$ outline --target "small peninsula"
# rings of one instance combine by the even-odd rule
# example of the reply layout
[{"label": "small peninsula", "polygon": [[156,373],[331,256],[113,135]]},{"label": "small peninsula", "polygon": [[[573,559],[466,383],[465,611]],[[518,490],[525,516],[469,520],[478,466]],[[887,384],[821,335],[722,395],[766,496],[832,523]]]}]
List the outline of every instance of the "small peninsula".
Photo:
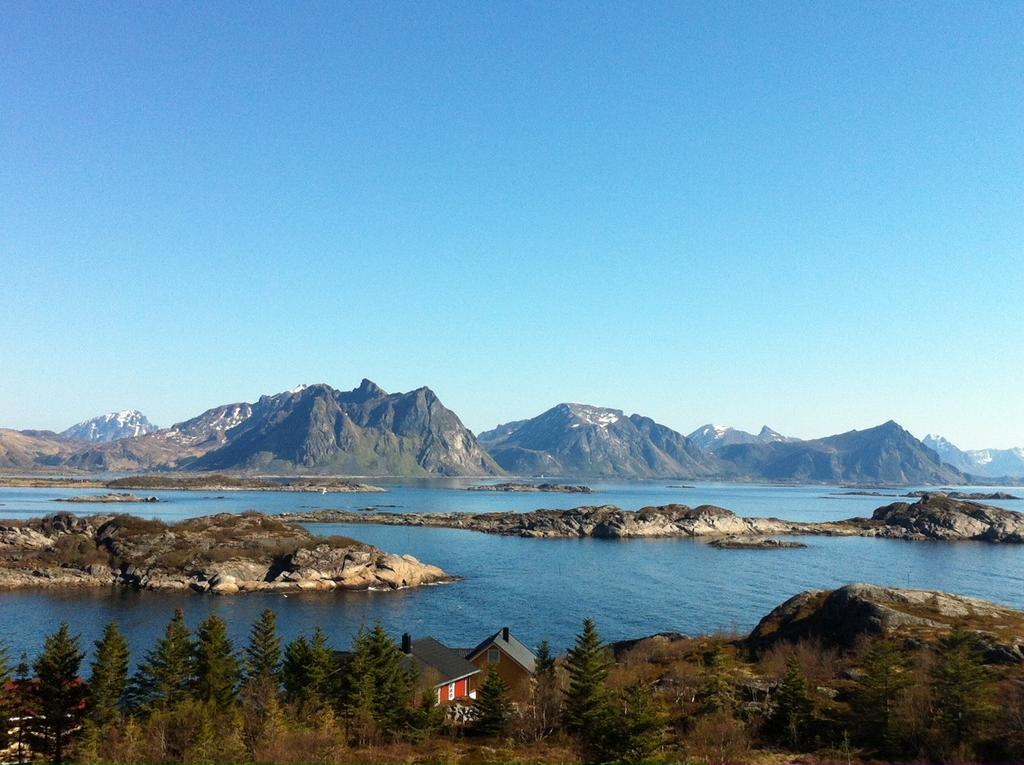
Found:
[{"label": "small peninsula", "polygon": [[256,512],[205,516],[170,524],[129,515],[81,516],[63,512],[27,521],[0,521],[0,588],[120,586],[135,589],[211,592],[221,594],[256,591],[395,589],[451,581],[452,577],[436,566],[425,564],[413,557],[393,554],[345,537],[318,537],[302,528]]}]

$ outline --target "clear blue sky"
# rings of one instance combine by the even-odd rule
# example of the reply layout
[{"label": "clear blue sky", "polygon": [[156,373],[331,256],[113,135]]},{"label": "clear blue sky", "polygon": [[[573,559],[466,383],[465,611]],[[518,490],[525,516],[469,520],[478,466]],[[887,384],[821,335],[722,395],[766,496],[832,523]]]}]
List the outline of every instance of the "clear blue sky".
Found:
[{"label": "clear blue sky", "polygon": [[0,425],[59,428],[103,411],[137,406],[164,426],[214,405],[321,380],[348,389],[366,375],[391,391],[430,385],[475,431],[534,414],[560,401],[582,401],[641,412],[684,432],[708,421],[815,436],[896,419],[918,435],[938,430],[965,447],[1024,445],[1024,4],[1019,2],[783,3],[514,3],[4,3],[0,27],[0,207]]}]

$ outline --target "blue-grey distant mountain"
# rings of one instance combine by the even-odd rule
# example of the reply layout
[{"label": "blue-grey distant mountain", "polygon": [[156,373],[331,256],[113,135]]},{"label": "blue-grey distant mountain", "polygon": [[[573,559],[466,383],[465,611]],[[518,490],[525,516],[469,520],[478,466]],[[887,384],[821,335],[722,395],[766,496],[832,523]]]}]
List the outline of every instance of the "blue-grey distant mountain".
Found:
[{"label": "blue-grey distant mountain", "polygon": [[758,477],[774,481],[840,482],[886,484],[962,484],[970,482],[964,472],[942,462],[938,454],[892,420],[882,425],[861,431],[854,430],[841,434],[813,440],[748,444],[734,444],[717,449],[714,456],[731,465],[732,475],[741,478]]},{"label": "blue-grey distant mountain", "polygon": [[479,439],[502,468],[514,474],[618,478],[696,478],[716,476],[721,471],[714,457],[703,452],[680,433],[637,414],[627,416],[619,410],[581,404],[563,403],[531,419],[508,423],[480,435]]},{"label": "blue-grey distant mountain", "polygon": [[67,439],[94,442],[108,442],[124,438],[133,438],[159,430],[140,411],[132,409],[101,415],[79,423],[62,432],[60,436]]},{"label": "blue-grey distant mountain", "polygon": [[784,436],[766,425],[762,427],[758,434],[754,434],[727,426],[707,424],[690,433],[687,437],[691,442],[708,453],[721,447],[736,444],[744,444],[786,442],[796,441],[797,439]]},{"label": "blue-grey distant mountain", "polygon": [[988,478],[1000,478],[1005,477],[1017,479],[1024,478],[1024,448],[968,450],[962,450],[940,435],[929,434],[923,439],[923,443],[937,452],[943,461],[967,473]]}]

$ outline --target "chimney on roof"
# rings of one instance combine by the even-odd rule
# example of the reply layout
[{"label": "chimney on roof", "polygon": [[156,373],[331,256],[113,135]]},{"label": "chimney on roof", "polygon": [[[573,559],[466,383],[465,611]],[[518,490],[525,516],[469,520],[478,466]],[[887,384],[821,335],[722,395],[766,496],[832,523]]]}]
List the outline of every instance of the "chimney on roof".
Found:
[{"label": "chimney on roof", "polygon": [[509,641],[510,632],[509,627],[506,626],[502,628],[501,633],[502,638],[505,642]]},{"label": "chimney on roof", "polygon": [[403,633],[401,641],[401,649],[403,653],[408,655],[411,654],[411,643],[412,641],[410,633]]}]

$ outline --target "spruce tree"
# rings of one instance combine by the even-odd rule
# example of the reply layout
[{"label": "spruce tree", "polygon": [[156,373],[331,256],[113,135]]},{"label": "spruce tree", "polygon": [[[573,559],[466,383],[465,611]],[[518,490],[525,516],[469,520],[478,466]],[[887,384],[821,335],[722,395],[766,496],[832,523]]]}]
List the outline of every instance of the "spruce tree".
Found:
[{"label": "spruce tree", "polygon": [[902,696],[910,684],[903,655],[894,641],[887,639],[878,639],[865,652],[863,664],[863,673],[859,678],[851,699],[852,728],[854,737],[858,742],[871,748],[884,757],[896,757],[899,753],[897,722]]},{"label": "spruce tree", "polygon": [[573,648],[569,651],[566,664],[568,675],[564,720],[566,729],[578,738],[585,753],[592,754],[599,752],[603,746],[603,739],[607,732],[610,712],[609,701],[605,683],[611,661],[608,650],[602,643],[593,620],[587,617],[583,624],[583,630],[577,637]]},{"label": "spruce tree", "polygon": [[132,694],[138,704],[149,709],[159,708],[166,709],[174,706],[188,698],[193,684],[195,663],[194,649],[190,631],[185,622],[183,611],[179,608],[166,628],[164,637],[146,655],[133,682]]},{"label": "spruce tree", "polygon": [[281,640],[277,632],[276,623],[276,613],[272,610],[266,608],[251,629],[249,643],[245,650],[245,674],[247,680],[260,679],[273,681],[276,685],[280,676],[282,656]]},{"label": "spruce tree", "polygon": [[197,632],[197,640],[195,650],[195,696],[199,701],[211,703],[222,709],[232,705],[236,698],[240,679],[239,663],[227,631],[227,624],[215,614],[208,617],[200,626]]},{"label": "spruce tree", "polygon": [[79,675],[83,654],[80,648],[80,637],[71,634],[67,623],[62,623],[57,632],[46,637],[43,650],[33,665],[36,677],[31,686],[31,699],[34,715],[30,721],[29,733],[33,750],[44,753],[52,763],[62,763],[70,741],[79,726],[85,702],[86,689]]},{"label": "spruce tree", "polygon": [[309,675],[310,651],[309,643],[305,636],[301,635],[286,645],[282,667],[282,681],[286,700],[290,703],[302,704],[310,699],[312,692]]},{"label": "spruce tree", "polygon": [[947,636],[940,640],[930,679],[935,703],[934,713],[937,730],[949,749],[945,754],[969,755],[971,749],[984,734],[995,713],[992,698],[994,689],[992,674],[982,661],[975,636],[958,626]]},{"label": "spruce tree", "polygon": [[652,756],[662,745],[665,725],[650,688],[643,684],[637,683],[628,687],[618,695],[609,735],[605,739],[606,743],[603,759],[610,759],[630,763],[641,763],[649,761]]},{"label": "spruce tree", "polygon": [[510,712],[509,691],[509,686],[500,675],[495,666],[491,665],[486,674],[473,707],[474,719],[472,727],[474,732],[480,735],[495,736],[503,733],[507,725]]},{"label": "spruce tree", "polygon": [[402,733],[407,723],[412,695],[412,677],[404,655],[382,626],[378,624],[368,637],[370,659],[375,687],[375,698],[374,703],[375,717],[384,732],[396,736]]},{"label": "spruce tree", "polygon": [[700,693],[705,711],[712,712],[725,710],[730,711],[736,707],[736,694],[732,679],[731,667],[721,644],[716,642],[705,660],[704,679]]},{"label": "spruce tree", "polygon": [[792,747],[798,747],[803,739],[813,711],[813,703],[810,697],[806,678],[800,665],[798,658],[794,655],[787,662],[787,671],[780,684],[776,708],[772,718],[773,723]]},{"label": "spruce tree", "polygon": [[95,656],[91,666],[91,673],[88,685],[89,695],[88,717],[93,724],[103,726],[111,723],[118,719],[123,705],[128,683],[129,657],[129,645],[115,622],[110,622],[105,628],[102,638],[95,642]]},{"label": "spruce tree", "polygon": [[317,626],[309,643],[309,680],[316,696],[324,702],[328,702],[334,694],[332,692],[332,687],[337,678],[335,671],[337,667],[335,652],[328,645],[326,636],[321,627]]},{"label": "spruce tree", "polygon": [[301,635],[286,646],[281,674],[286,698],[289,702],[307,706],[328,703],[333,695],[332,689],[337,678],[337,662],[334,652],[328,645],[323,630],[317,626],[311,639]]},{"label": "spruce tree", "polygon": [[344,688],[342,710],[357,745],[364,746],[370,744],[376,736],[377,730],[374,673],[369,635],[361,628],[353,642],[352,649],[345,667],[343,683]]}]

